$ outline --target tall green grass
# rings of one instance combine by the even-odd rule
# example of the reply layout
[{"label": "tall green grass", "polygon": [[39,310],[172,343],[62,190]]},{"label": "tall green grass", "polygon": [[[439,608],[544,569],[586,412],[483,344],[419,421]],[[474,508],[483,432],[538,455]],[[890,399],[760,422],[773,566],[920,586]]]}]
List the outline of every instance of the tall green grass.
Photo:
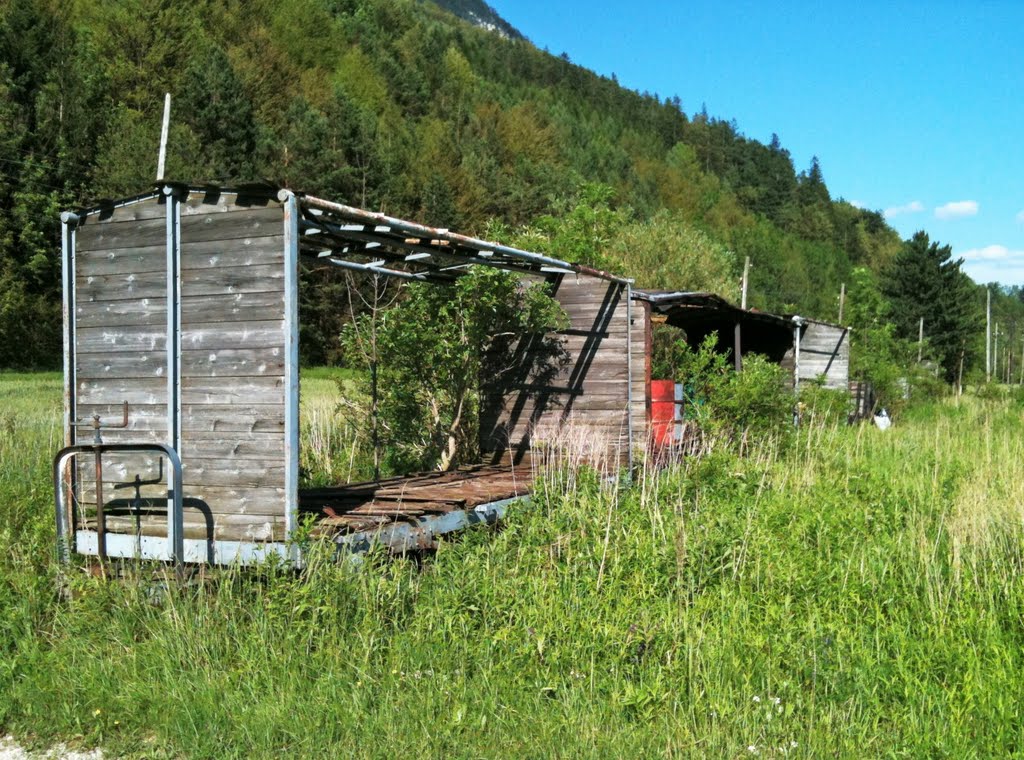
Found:
[{"label": "tall green grass", "polygon": [[741,459],[722,449],[618,486],[586,470],[553,470],[540,477],[533,503],[513,510],[501,531],[472,530],[421,563],[380,558],[355,566],[314,550],[301,576],[277,567],[211,573],[203,583],[179,588],[148,569],[117,583],[54,567],[47,463],[58,443],[59,379],[0,376],[0,729],[43,744],[59,738],[121,754],[210,757],[326,756],[533,757],[903,756],[992,757],[1021,753],[1022,734],[1024,455],[1022,407],[1010,399],[943,404],[904,416],[892,430],[806,425],[783,451],[766,446]]}]

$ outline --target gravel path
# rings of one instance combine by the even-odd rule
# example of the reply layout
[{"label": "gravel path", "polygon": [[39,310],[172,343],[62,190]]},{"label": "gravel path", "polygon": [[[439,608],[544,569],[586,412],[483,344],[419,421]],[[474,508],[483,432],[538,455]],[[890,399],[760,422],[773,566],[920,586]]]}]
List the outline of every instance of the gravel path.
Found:
[{"label": "gravel path", "polygon": [[44,753],[30,752],[18,745],[11,736],[0,737],[0,760],[102,760],[103,756],[102,751],[98,749],[86,752],[70,751],[62,744],[56,745]]}]

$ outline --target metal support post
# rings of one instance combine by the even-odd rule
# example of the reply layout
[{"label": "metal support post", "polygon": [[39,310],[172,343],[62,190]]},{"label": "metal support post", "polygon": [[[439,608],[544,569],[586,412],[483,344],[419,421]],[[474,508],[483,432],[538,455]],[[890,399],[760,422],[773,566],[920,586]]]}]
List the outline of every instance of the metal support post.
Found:
[{"label": "metal support post", "polygon": [[[292,540],[298,527],[298,491],[300,436],[299,426],[299,321],[298,292],[299,220],[300,214],[296,197],[290,191],[282,190],[277,198],[284,204],[284,236],[285,344],[284,348],[285,372],[285,515],[286,541]],[[289,550],[292,561],[297,564],[301,561],[297,546],[291,545]]]},{"label": "metal support post", "polygon": [[[81,217],[71,212],[63,212],[60,216],[61,223],[63,310],[64,412],[64,441],[66,446],[75,444],[75,432],[73,423],[77,416],[76,403],[76,370],[75,337],[76,330],[75,271],[76,232]],[[74,538],[72,514],[57,514],[58,558],[64,562],[69,561]],[[55,481],[55,488],[74,487],[73,472],[68,482]]]},{"label": "metal support post", "polygon": [[[166,199],[166,308],[167,318],[166,333],[167,377],[167,445],[179,458],[181,449],[181,286],[180,189],[167,185],[162,189]],[[169,515],[167,537],[169,557],[179,568],[184,556],[183,515],[181,509],[175,509]],[[170,470],[168,477],[168,498],[180,506],[183,488],[181,466]]]}]

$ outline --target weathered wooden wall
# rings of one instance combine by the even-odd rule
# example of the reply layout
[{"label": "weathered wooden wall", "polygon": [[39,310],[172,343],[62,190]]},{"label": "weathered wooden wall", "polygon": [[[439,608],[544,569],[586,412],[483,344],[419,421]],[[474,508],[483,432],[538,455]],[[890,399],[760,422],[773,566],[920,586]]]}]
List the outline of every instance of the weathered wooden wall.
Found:
[{"label": "weathered wooden wall", "polygon": [[[800,383],[814,382],[824,375],[826,388],[841,390],[847,390],[849,377],[849,329],[831,324],[807,320],[800,341],[799,376]],[[792,348],[786,354],[781,364],[792,376],[794,366],[794,352]]]},{"label": "weathered wooden wall", "polygon": [[[285,359],[283,211],[278,202],[195,192],[181,205],[181,397],[186,537],[225,540],[281,540],[285,534],[284,469]],[[79,420],[98,412],[107,420],[119,418],[121,401],[129,402],[129,428],[103,432],[105,442],[167,440],[166,276],[166,217],[163,198],[155,198],[84,218],[76,233],[76,401]],[[111,455],[105,460],[104,500],[132,497],[132,489],[113,491],[113,485],[157,474],[158,464],[153,456]],[[78,466],[82,500],[95,503],[92,465],[84,461]],[[143,534],[165,535],[163,515],[144,518]],[[132,530],[134,523],[126,518],[110,517],[107,530]],[[165,497],[166,485],[143,488],[143,495]],[[86,441],[91,433],[81,429],[78,440]]]},{"label": "weathered wooden wall", "polygon": [[[629,426],[632,417],[632,434],[641,436],[645,428],[645,391],[644,310],[639,304],[629,304],[627,285],[590,275],[565,275],[553,284],[553,294],[568,315],[569,327],[522,345],[513,371],[484,385],[481,413],[481,448],[495,458],[511,453],[519,458],[532,446],[554,446],[569,456],[576,454],[592,460],[620,464],[628,462],[632,435]],[[631,416],[630,391],[631,379],[633,396]]]}]

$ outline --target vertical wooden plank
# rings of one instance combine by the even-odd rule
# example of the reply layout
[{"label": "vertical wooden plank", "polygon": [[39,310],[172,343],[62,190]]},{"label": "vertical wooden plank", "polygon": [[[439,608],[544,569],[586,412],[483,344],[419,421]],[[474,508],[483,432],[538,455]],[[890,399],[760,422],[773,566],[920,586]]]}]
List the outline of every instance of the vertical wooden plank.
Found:
[{"label": "vertical wooden plank", "polygon": [[63,299],[64,389],[64,419],[65,445],[73,445],[75,441],[73,422],[75,421],[75,374],[76,370],[75,341],[75,323],[76,317],[75,294],[75,231],[78,221],[77,215],[65,211],[61,215],[62,237],[62,277]]},{"label": "vertical wooden plank", "polygon": [[[632,381],[642,377],[643,352],[636,349],[643,343],[643,329],[630,324],[629,284],[582,273],[562,277],[554,293],[554,298],[561,303],[571,321],[568,329],[547,335],[560,341],[568,359],[568,366],[559,366],[553,377],[538,381],[536,373],[531,370],[527,381],[513,381],[505,388],[491,386],[486,393],[491,406],[482,422],[482,450],[498,453],[508,444],[521,452],[534,434],[556,434],[568,425],[577,426],[584,437],[607,439],[607,453],[621,464],[628,460],[639,405],[642,414],[642,400],[630,397],[635,392]],[[538,360],[538,353],[528,352],[527,361]]]},{"label": "vertical wooden plank", "polygon": [[630,471],[633,466],[633,345],[634,341],[633,332],[633,323],[632,284],[627,282],[625,289],[625,298],[627,342],[627,384],[626,393],[627,397],[626,416],[627,461]]}]

